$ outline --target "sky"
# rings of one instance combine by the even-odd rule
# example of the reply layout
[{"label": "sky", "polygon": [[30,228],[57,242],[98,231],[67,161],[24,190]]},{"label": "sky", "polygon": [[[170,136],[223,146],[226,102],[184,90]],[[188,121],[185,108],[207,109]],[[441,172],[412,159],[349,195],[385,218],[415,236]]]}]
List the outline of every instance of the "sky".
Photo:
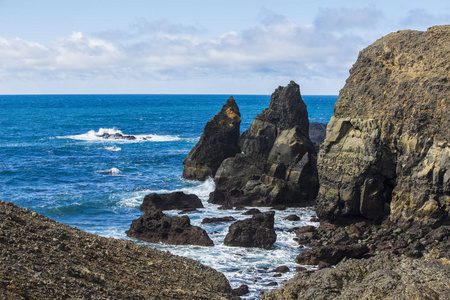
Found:
[{"label": "sky", "polygon": [[450,24],[450,0],[388,0],[307,1],[293,0],[189,0],[142,1],[92,0],[0,0],[0,94],[262,94],[271,94],[279,85],[283,86],[294,80],[299,84],[303,95],[337,95],[344,85],[350,69],[360,51],[383,36],[399,30],[424,30],[435,25]]}]

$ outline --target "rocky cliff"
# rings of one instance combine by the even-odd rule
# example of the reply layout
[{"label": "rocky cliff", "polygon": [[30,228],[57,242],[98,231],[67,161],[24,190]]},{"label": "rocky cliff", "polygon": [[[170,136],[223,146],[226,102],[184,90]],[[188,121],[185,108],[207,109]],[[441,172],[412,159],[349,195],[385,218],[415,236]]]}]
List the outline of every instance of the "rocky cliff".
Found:
[{"label": "rocky cliff", "polygon": [[31,211],[0,201],[0,299],[237,299],[224,275],[211,268],[205,266],[194,260],[173,255],[168,252],[137,245],[130,241],[100,237],[56,222]]},{"label": "rocky cliff", "polygon": [[230,97],[223,106],[220,112],[215,115],[212,119],[207,122],[202,135],[198,143],[193,148],[183,162],[184,166],[182,177],[191,180],[204,180],[209,177],[213,177],[223,160],[240,152],[238,142],[240,134],[240,125],[241,121],[239,109],[233,97]]},{"label": "rocky cliff", "polygon": [[215,177],[216,189],[210,198],[210,202],[227,206],[249,205],[258,206],[269,206],[278,204],[293,205],[310,205],[317,194],[318,186],[318,179],[316,163],[316,151],[309,137],[309,124],[307,110],[300,94],[299,87],[295,82],[291,81],[286,87],[280,87],[272,94],[269,106],[255,118],[248,130],[241,135],[239,142],[242,153],[224,160],[218,169]]},{"label": "rocky cliff", "polygon": [[425,32],[413,31],[401,31],[387,35],[360,52],[358,59],[350,71],[350,75],[340,93],[334,109],[334,114],[328,125],[326,138],[322,145],[318,160],[318,166],[321,186],[317,200],[317,212],[319,217],[333,221],[353,221],[359,219],[379,221],[387,218],[401,226],[424,225],[433,227],[450,223],[450,85],[449,81],[450,67],[450,26],[435,26]]}]

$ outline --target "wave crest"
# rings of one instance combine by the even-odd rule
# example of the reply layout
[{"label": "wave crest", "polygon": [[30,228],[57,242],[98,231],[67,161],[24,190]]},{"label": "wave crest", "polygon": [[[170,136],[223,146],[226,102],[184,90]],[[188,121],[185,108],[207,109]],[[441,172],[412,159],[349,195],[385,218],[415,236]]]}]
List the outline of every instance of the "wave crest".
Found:
[{"label": "wave crest", "polygon": [[158,135],[154,134],[140,135],[134,135],[124,134],[122,131],[115,128],[101,128],[96,132],[95,130],[91,130],[86,133],[77,135],[58,136],[57,138],[62,139],[70,139],[84,141],[112,141],[116,142],[120,141],[127,142],[140,142],[144,141],[157,142],[162,142],[177,141],[182,139],[178,136],[168,135]]}]

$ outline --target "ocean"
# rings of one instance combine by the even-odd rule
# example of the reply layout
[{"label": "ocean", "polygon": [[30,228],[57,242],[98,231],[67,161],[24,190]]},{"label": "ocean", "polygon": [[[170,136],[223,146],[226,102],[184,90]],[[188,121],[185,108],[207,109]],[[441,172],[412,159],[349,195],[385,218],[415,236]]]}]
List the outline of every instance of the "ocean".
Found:
[{"label": "ocean", "polygon": [[[249,216],[241,216],[242,211],[224,211],[207,202],[208,196],[214,189],[214,182],[210,179],[203,182],[194,182],[181,179],[183,161],[200,137],[207,121],[219,111],[230,95],[2,95],[0,99],[0,199],[24,207],[58,221],[102,236],[127,239],[125,233],[132,221],[143,214],[138,209],[145,195],[152,193],[166,193],[179,190],[197,194],[203,201],[205,208],[189,215],[192,224],[203,227],[215,243],[215,247],[179,246],[156,244],[133,240],[137,243],[169,251],[175,254],[193,258],[225,274],[233,288],[247,283],[251,293],[243,297],[256,300],[262,290],[267,291],[279,287],[284,282],[295,275],[295,258],[302,250],[293,239],[294,235],[285,230],[295,227],[319,224],[309,221],[316,214],[309,208],[292,208],[276,212],[275,225],[277,232],[277,241],[271,250],[223,246],[223,241],[230,223],[200,224],[204,217],[232,216],[240,220]],[[233,95],[239,107],[242,119],[241,131],[246,130],[256,115],[269,105],[270,95]],[[310,122],[327,123],[331,117],[337,96],[302,96],[308,108]],[[106,140],[98,136],[104,133],[134,135],[136,140]],[[287,265],[292,271],[273,278],[274,273],[269,271],[281,265]],[[295,213],[302,219],[296,222],[284,221],[283,217]],[[179,211],[167,211],[167,215],[177,215]],[[277,282],[277,286],[267,286],[272,282]]]}]

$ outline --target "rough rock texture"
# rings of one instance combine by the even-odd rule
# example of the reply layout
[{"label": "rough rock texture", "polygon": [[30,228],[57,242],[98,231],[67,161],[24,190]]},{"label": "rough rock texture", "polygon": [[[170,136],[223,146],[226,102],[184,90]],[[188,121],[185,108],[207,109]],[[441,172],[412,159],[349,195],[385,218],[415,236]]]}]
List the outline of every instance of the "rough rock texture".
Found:
[{"label": "rough rock texture", "polygon": [[407,300],[412,299],[448,299],[450,292],[450,266],[448,261],[440,261],[432,259],[412,259],[406,258],[402,259],[388,254],[383,254],[366,260],[349,260],[341,263],[335,268],[327,268],[313,273],[303,272],[298,274],[279,289],[262,295],[261,300],[282,299],[381,299]]},{"label": "rough rock texture", "polygon": [[232,222],[237,220],[234,217],[230,216],[226,216],[224,217],[219,217],[205,218],[202,220],[202,224],[218,223],[227,222]]},{"label": "rough rock texture", "polygon": [[401,31],[387,35],[359,53],[358,59],[350,71],[350,76],[340,94],[334,109],[334,114],[328,125],[326,138],[321,147],[318,162],[321,186],[317,200],[317,213],[320,218],[341,222],[350,222],[360,219],[379,221],[386,218],[404,227],[413,225],[437,227],[442,224],[450,224],[450,80],[450,26],[435,26],[425,32],[413,31]]},{"label": "rough rock texture", "polygon": [[153,193],[145,196],[143,202],[140,207],[140,211],[161,210],[168,210],[177,209],[184,210],[200,208],[204,207],[200,199],[194,194],[186,194],[182,192],[174,192],[169,194],[157,194]]},{"label": "rough rock texture", "polygon": [[379,253],[385,252],[396,255],[417,258],[431,255],[436,258],[450,260],[450,226],[441,226],[435,229],[428,227],[419,228],[412,230],[403,230],[393,224],[385,223],[379,226],[369,224],[362,222],[345,226],[322,222],[319,227],[307,226],[299,228],[293,231],[297,234],[296,239],[300,245],[309,247],[297,256],[296,262],[300,264],[315,265],[321,261],[335,264],[345,258],[365,258],[377,255]]},{"label": "rough rock texture", "polygon": [[155,243],[160,242],[177,245],[189,245],[214,246],[213,242],[202,228],[190,225],[190,220],[188,216],[178,216],[170,217],[165,215],[162,211],[157,210],[155,211],[147,211],[144,215],[137,219],[133,220],[129,230],[126,231],[127,236]]},{"label": "rough rock texture", "polygon": [[208,200],[212,203],[228,206],[269,206],[280,204],[296,206],[305,205],[310,205],[317,195],[318,187],[318,179],[316,163],[316,151],[308,136],[309,124],[307,110],[300,94],[299,87],[295,82],[291,81],[286,87],[280,87],[272,94],[269,106],[255,118],[248,130],[243,133],[239,141],[242,152],[233,157],[224,160],[220,166],[214,178],[217,187]]},{"label": "rough rock texture", "polygon": [[239,299],[233,293],[225,276],[211,268],[204,266],[197,261],[147,247],[137,245],[130,241],[100,237],[56,222],[26,209],[19,208],[11,203],[0,202],[0,299],[177,299]]},{"label": "rough rock texture", "polygon": [[240,134],[240,125],[241,121],[239,109],[232,96],[230,97],[222,108],[220,112],[207,122],[202,135],[199,141],[190,152],[184,161],[184,168],[182,177],[191,180],[204,180],[209,177],[213,177],[223,160],[233,156],[240,152],[238,142]]},{"label": "rough rock texture", "polygon": [[230,226],[229,231],[224,240],[224,244],[229,246],[252,247],[256,247],[270,249],[275,242],[277,237],[274,228],[274,218],[275,212],[269,210],[269,212],[253,215],[252,218],[247,219],[235,222]]}]

